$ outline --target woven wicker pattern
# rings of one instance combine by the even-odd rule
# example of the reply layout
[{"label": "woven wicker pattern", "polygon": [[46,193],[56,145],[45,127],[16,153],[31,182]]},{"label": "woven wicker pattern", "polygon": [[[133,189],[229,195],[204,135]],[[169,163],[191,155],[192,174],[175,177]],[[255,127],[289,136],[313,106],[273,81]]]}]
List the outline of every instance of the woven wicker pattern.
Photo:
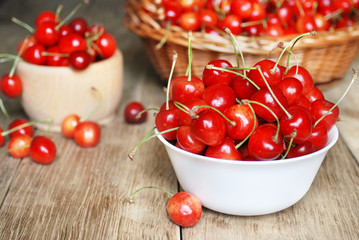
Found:
[{"label": "woven wicker pattern", "polygon": [[[157,49],[156,46],[166,33],[166,28],[161,25],[163,16],[161,10],[157,5],[146,0],[128,0],[125,5],[127,14],[124,20],[124,24],[127,28],[141,37],[147,52],[153,64],[156,71],[165,82],[168,78],[172,62],[173,51],[178,52],[178,58],[175,69],[174,76],[184,75],[186,71],[188,63],[187,51],[188,41],[188,33],[177,27],[172,25],[166,43],[161,48]],[[341,79],[347,71],[359,51],[359,23],[354,26],[329,32],[320,32],[314,37],[307,36],[301,39],[294,48],[294,53],[299,64],[308,69],[317,85],[328,86],[334,82]],[[206,64],[210,61],[216,59],[226,59],[236,66],[236,61],[233,46],[228,36],[218,36],[201,32],[193,32],[191,44],[193,50],[192,69],[193,75],[200,77]],[[294,36],[286,36],[281,38],[236,36],[238,42],[244,55],[246,67],[250,67],[260,60],[265,59],[270,51],[271,53],[269,59],[277,60],[281,49],[272,50],[281,42],[285,44],[291,41]],[[295,60],[291,58],[290,65],[295,64]],[[281,65],[286,59],[286,55],[282,60]]]}]

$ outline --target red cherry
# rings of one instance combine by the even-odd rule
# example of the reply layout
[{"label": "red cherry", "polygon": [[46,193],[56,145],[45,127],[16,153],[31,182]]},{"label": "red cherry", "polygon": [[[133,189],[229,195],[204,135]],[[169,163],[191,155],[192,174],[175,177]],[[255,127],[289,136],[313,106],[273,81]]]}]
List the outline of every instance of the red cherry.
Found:
[{"label": "red cherry", "polygon": [[64,36],[59,39],[58,45],[62,53],[67,53],[69,54],[75,51],[82,51],[80,50],[86,51],[87,49],[87,44],[85,39],[80,35],[76,33],[72,32],[67,35]]},{"label": "red cherry", "polygon": [[46,52],[52,54],[48,54],[47,59],[47,65],[50,66],[68,66],[69,60],[68,62],[68,57],[63,57],[58,46],[51,46],[53,47],[49,47]]},{"label": "red cherry", "polygon": [[178,19],[182,12],[182,9],[179,2],[175,1],[171,1],[164,5],[164,12],[165,20],[172,22],[170,23],[172,24],[176,24]]},{"label": "red cherry", "polygon": [[352,2],[354,1],[351,0],[333,0],[334,8],[336,10],[340,10],[345,14],[349,14],[351,10],[352,6]]},{"label": "red cherry", "polygon": [[69,63],[73,68],[77,70],[81,70],[85,69],[90,65],[91,61],[91,56],[85,51],[82,50],[78,51],[71,52],[69,58]]},{"label": "red cherry", "polygon": [[250,98],[254,93],[258,91],[256,87],[250,82],[246,79],[240,76],[238,76],[234,78],[231,83],[231,86],[234,91],[237,98],[241,100],[244,99],[250,99]]},{"label": "red cherry", "polygon": [[303,86],[301,82],[297,79],[293,77],[289,77],[285,78],[280,82],[278,86],[282,91],[286,98],[289,105],[293,104],[301,97],[303,90]]},{"label": "red cherry", "polygon": [[178,225],[185,227],[189,227],[194,226],[198,222],[201,217],[202,213],[202,205],[199,199],[192,194],[185,192],[178,192],[171,197],[167,203],[167,212],[171,220]]},{"label": "red cherry", "polygon": [[61,132],[64,137],[69,138],[73,138],[74,136],[75,130],[80,121],[80,117],[76,114],[71,114],[64,118],[63,122],[62,120],[61,128]]},{"label": "red cherry", "polygon": [[[232,82],[232,80],[235,76],[236,75],[232,73],[219,70],[205,68],[203,72],[203,74],[202,78],[203,82],[206,87],[212,85],[220,83],[228,85]],[[215,67],[227,69],[229,68],[233,68],[232,64],[226,60],[222,59],[218,59],[220,60],[214,60],[210,61],[207,65],[212,65]]]},{"label": "red cherry", "polygon": [[[131,102],[126,105],[124,113],[125,121],[128,123],[135,123],[133,124],[141,123],[145,122],[147,118],[147,112],[143,112],[145,109],[145,107],[139,102],[133,101],[135,102]],[[142,112],[141,114],[139,117],[139,113]]]},{"label": "red cherry", "polygon": [[30,146],[32,139],[33,138],[28,135],[16,135],[10,139],[8,146],[8,150],[10,155],[15,158],[24,158],[30,155]]},{"label": "red cherry", "polygon": [[251,17],[251,16],[253,5],[252,1],[248,0],[233,0],[231,4],[231,9],[232,13],[237,15],[241,18],[243,19],[247,19]]},{"label": "red cherry", "polygon": [[282,136],[279,134],[277,134],[277,127],[272,124],[263,124],[254,131],[250,137],[248,143],[248,152],[249,156],[256,160],[274,160],[278,158],[282,153],[284,149],[283,147],[284,143]]},{"label": "red cherry", "polygon": [[[12,138],[18,135],[27,135],[31,137],[33,137],[34,133],[34,129],[32,125],[31,125],[19,129],[9,134],[10,138]],[[21,125],[24,124],[30,123],[31,122],[25,119],[15,119],[9,124],[8,129],[9,130]]]},{"label": "red cherry", "polygon": [[313,17],[309,15],[305,15],[303,16],[298,16],[296,23],[296,30],[300,33],[304,33],[312,31],[314,31],[318,30],[317,27],[317,26]]},{"label": "red cherry", "polygon": [[314,86],[305,96],[311,103],[319,99],[324,99],[324,95],[320,89],[315,86]]},{"label": "red cherry", "polygon": [[36,19],[35,20],[35,26],[38,26],[44,22],[48,22],[48,21],[52,22],[56,22],[57,18],[56,20],[56,14],[55,12],[46,10],[47,11],[44,11],[37,15]]},{"label": "red cherry", "polygon": [[263,20],[266,16],[266,12],[264,8],[261,4],[262,3],[257,2],[253,2],[252,7],[251,15],[248,21],[254,21]]},{"label": "red cherry", "polygon": [[2,93],[6,96],[10,98],[16,98],[21,95],[22,89],[22,84],[21,80],[18,75],[14,74],[11,77],[9,73],[7,73],[2,76],[0,80],[0,88]]},{"label": "red cherry", "polygon": [[37,44],[38,43],[34,35],[30,35],[32,36],[29,36],[25,38],[19,43],[17,47],[17,52],[19,53],[21,49],[22,51],[21,57],[24,57],[24,54],[25,52],[28,48],[33,46]]},{"label": "red cherry", "polygon": [[228,15],[224,18],[224,19],[219,22],[219,26],[222,28],[228,28],[231,32],[231,33],[235,35],[239,35],[242,31],[242,26],[241,28],[242,20],[239,16],[232,14]]},{"label": "red cherry", "polygon": [[313,146],[315,151],[319,150],[325,147],[328,141],[328,134],[327,129],[323,126],[319,125],[312,128],[312,133],[309,139]]},{"label": "red cherry", "polygon": [[110,33],[104,32],[95,42],[100,51],[99,54],[102,58],[108,58],[112,56],[115,52],[117,48],[117,44],[115,38]]},{"label": "red cherry", "polygon": [[79,123],[75,129],[74,138],[75,141],[79,146],[87,148],[96,146],[99,143],[101,134],[101,129],[99,125],[95,122],[91,121],[84,121]]},{"label": "red cherry", "polygon": [[293,148],[291,148],[286,158],[291,158],[298,157],[302,156],[307,155],[314,152],[315,150],[311,142],[310,141],[306,141],[306,142],[299,144],[298,144]]},{"label": "red cherry", "polygon": [[213,110],[207,110],[199,113],[197,118],[192,121],[191,127],[194,134],[198,139],[207,145],[211,146],[215,146],[221,143],[224,138],[226,133],[226,129],[224,121],[222,116],[218,113]]},{"label": "red cherry", "polygon": [[45,65],[46,63],[47,58],[43,54],[44,51],[45,53],[45,49],[44,45],[40,44],[35,44],[35,45],[30,47],[26,49],[23,56],[24,60],[30,63],[40,65]]},{"label": "red cherry", "polygon": [[318,31],[325,31],[329,30],[331,25],[330,20],[327,20],[324,15],[320,13],[317,13],[313,15],[314,20]]},{"label": "red cherry", "polygon": [[201,25],[206,26],[216,26],[219,20],[217,15],[214,10],[208,9],[204,9],[200,11],[199,16]]},{"label": "red cherry", "polygon": [[[155,120],[155,124],[157,129],[159,132],[163,132],[163,131],[178,127],[179,126],[178,119],[179,109],[175,107],[167,110],[160,111],[160,112],[156,114]],[[162,135],[165,139],[170,140],[175,140],[176,138],[177,131],[169,131],[171,132],[163,133]]]},{"label": "red cherry", "polygon": [[196,77],[192,76],[189,81],[187,77],[179,77],[173,80],[172,91],[172,100],[184,103],[188,101],[193,98],[197,98],[201,97],[204,91],[204,84],[202,80]]},{"label": "red cherry", "polygon": [[179,125],[190,125],[192,122],[193,118],[195,118],[196,114],[197,114],[202,111],[208,109],[200,106],[204,106],[207,105],[205,101],[199,98],[194,98],[185,103],[185,106],[190,110],[187,112],[183,111],[179,111],[178,120]]},{"label": "red cherry", "polygon": [[34,35],[39,43],[40,43],[46,46],[50,46],[56,44],[59,39],[60,36],[58,31],[56,29],[56,23],[52,21],[48,21],[41,23],[35,30]]},{"label": "red cherry", "polygon": [[210,86],[205,89],[203,93],[202,98],[207,104],[208,105],[217,109],[222,112],[228,108],[236,103],[236,97],[234,92],[232,88],[227,85],[221,84],[216,84]]},{"label": "red cherry", "polygon": [[334,105],[335,104],[331,102],[323,99],[318,99],[311,104],[311,110],[316,121],[317,121],[323,116],[327,113],[329,113],[320,121],[316,124],[316,126],[323,125],[327,130],[328,131],[334,126],[337,121],[339,117],[339,109],[337,105],[332,111],[328,112]]},{"label": "red cherry", "polygon": [[298,66],[292,66],[285,75],[284,77],[292,77],[296,78],[301,82],[303,86],[303,90],[302,94],[304,95],[308,93],[312,88],[314,86],[314,82],[311,75],[308,70],[303,67],[299,66],[298,67],[298,71],[296,75],[297,67]]},{"label": "red cherry", "polygon": [[178,145],[180,146],[180,148],[189,152],[197,154],[202,152],[205,148],[206,146],[207,145],[202,142],[196,138],[192,131],[190,126],[186,125],[187,126],[182,126],[178,128],[177,133],[177,137],[176,137]]},{"label": "red cherry", "polygon": [[38,163],[43,164],[49,164],[53,162],[56,156],[57,149],[53,141],[49,138],[45,136],[37,136],[33,138],[33,139],[30,146],[30,155],[32,159],[33,160]]},{"label": "red cherry", "polygon": [[226,129],[227,135],[234,139],[238,140],[242,140],[249,136],[253,129],[257,127],[259,122],[255,119],[256,117],[251,109],[249,105],[241,104],[235,104],[228,108],[224,111],[224,115],[230,120],[235,122],[234,126],[227,121],[226,122]]},{"label": "red cherry", "polygon": [[233,139],[229,137],[225,137],[221,143],[219,145],[215,146],[209,146],[205,152],[205,156],[210,157],[222,159],[231,160],[242,160],[243,158],[240,152],[238,152],[235,146]]},{"label": "red cherry", "polygon": [[73,31],[71,27],[67,25],[62,25],[59,29],[58,31],[60,38],[69,34],[70,33],[74,32]]},{"label": "red cherry", "polygon": [[190,11],[192,12],[185,12],[180,15],[178,20],[179,24],[179,26],[185,30],[186,31],[195,31],[199,29],[201,25],[201,22],[200,17],[198,12],[194,12]]},{"label": "red cherry", "polygon": [[84,35],[88,27],[87,21],[83,18],[82,17],[79,17],[72,19],[68,25],[73,31],[73,32],[77,33],[81,35]]},{"label": "red cherry", "polygon": [[[254,67],[260,68],[267,82],[270,86],[279,84],[282,79],[283,75],[283,71],[277,66],[274,70],[275,62],[271,60],[261,60],[254,65]],[[248,74],[248,78],[249,78],[260,87],[265,87],[267,86],[259,70],[255,69],[256,70],[250,70]]]}]

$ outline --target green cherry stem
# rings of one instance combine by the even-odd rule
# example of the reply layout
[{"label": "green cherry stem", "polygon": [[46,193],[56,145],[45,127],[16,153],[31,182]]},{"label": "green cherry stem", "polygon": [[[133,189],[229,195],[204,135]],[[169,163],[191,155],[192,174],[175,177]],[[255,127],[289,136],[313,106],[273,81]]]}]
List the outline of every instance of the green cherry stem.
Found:
[{"label": "green cherry stem", "polygon": [[63,6],[61,3],[57,8],[55,14],[55,22],[58,22],[59,21],[61,12],[63,8]]},{"label": "green cherry stem", "polygon": [[290,136],[290,139],[287,149],[285,153],[282,157],[281,159],[285,159],[289,153],[290,150],[293,144],[293,141],[297,134],[297,132],[295,128],[293,132]]},{"label": "green cherry stem", "polygon": [[207,108],[211,109],[215,111],[219,114],[227,121],[233,126],[236,126],[236,122],[229,119],[220,111],[217,109],[211,106],[205,105],[201,105],[203,106],[197,106],[192,109],[192,111],[193,111],[200,108]]},{"label": "green cherry stem", "polygon": [[83,0],[83,1],[76,5],[74,9],[57,25],[56,24],[55,30],[59,30],[61,26],[63,26],[68,20],[72,18],[75,14],[83,5],[88,4],[88,0]]},{"label": "green cherry stem", "polygon": [[[233,48],[234,48],[237,61],[237,65],[238,67],[240,66],[239,61],[238,53],[237,52],[237,48],[239,52],[241,57],[242,63],[243,68],[247,67],[245,66],[245,62],[244,57],[242,51],[238,42],[232,33],[229,28],[225,28],[225,32],[230,35],[230,37],[232,42]],[[244,76],[246,76],[246,71],[244,71]]]},{"label": "green cherry stem", "polygon": [[31,126],[38,123],[48,123],[48,124],[52,123],[52,120],[50,119],[45,119],[47,120],[39,121],[33,121],[27,122],[12,128],[6,131],[3,131],[1,134],[1,136],[5,136],[20,129],[30,126]]},{"label": "green cherry stem", "polygon": [[234,147],[237,149],[243,145],[249,138],[252,135],[256,128],[257,122],[257,118],[254,110],[250,103],[248,102],[247,104],[250,108],[253,114],[254,118],[254,123],[252,131],[248,134],[249,135],[238,144]]},{"label": "green cherry stem", "polygon": [[6,109],[4,104],[2,98],[0,98],[0,108],[3,113],[7,119],[10,119],[10,116],[7,110]]},{"label": "green cherry stem", "polygon": [[130,194],[129,198],[129,202],[131,203],[135,203],[134,202],[133,198],[135,194],[136,194],[140,191],[146,189],[155,189],[160,190],[165,193],[171,196],[172,198],[173,194],[168,191],[158,187],[152,186],[146,186],[144,187],[143,187],[137,190],[131,194]]},{"label": "green cherry stem", "polygon": [[168,37],[170,33],[171,27],[172,26],[171,21],[167,21],[169,22],[166,22],[165,34],[164,35],[160,41],[160,42],[155,45],[155,49],[159,49],[163,47],[162,46],[167,42]]},{"label": "green cherry stem", "polygon": [[188,68],[187,66],[186,76],[188,76],[188,81],[191,81],[191,72],[192,56],[192,49],[191,45],[192,31],[189,31],[188,34]]},{"label": "green cherry stem", "polygon": [[177,52],[175,51],[173,51],[172,62],[172,64],[168,80],[167,84],[166,97],[166,110],[170,109],[169,108],[169,102],[170,98],[169,95],[170,86],[174,70],[178,56]]},{"label": "green cherry stem", "polygon": [[314,127],[324,118],[340,103],[348,92],[351,87],[357,78],[358,72],[356,69],[352,69],[354,73],[352,77],[351,81],[346,90],[339,100],[327,111],[324,115],[315,122]]},{"label": "green cherry stem", "polygon": [[9,73],[9,77],[13,77],[14,74],[19,61],[20,61],[21,57],[20,57],[24,50],[25,46],[28,41],[28,38],[25,38],[24,42],[21,46],[17,55],[15,59],[11,69]]},{"label": "green cherry stem", "polygon": [[[216,67],[212,65],[206,65],[206,68],[209,69],[213,69],[232,73],[242,77],[247,80],[258,90],[260,90],[260,87],[251,80],[251,79],[244,75],[238,72],[230,70],[229,69]],[[254,70],[258,68],[237,68],[235,69],[244,70],[242,69],[247,70]]]},{"label": "green cherry stem", "polygon": [[15,17],[13,17],[12,16],[11,21],[24,28],[32,34],[34,33],[34,28],[29,25],[26,23],[22,21]]}]

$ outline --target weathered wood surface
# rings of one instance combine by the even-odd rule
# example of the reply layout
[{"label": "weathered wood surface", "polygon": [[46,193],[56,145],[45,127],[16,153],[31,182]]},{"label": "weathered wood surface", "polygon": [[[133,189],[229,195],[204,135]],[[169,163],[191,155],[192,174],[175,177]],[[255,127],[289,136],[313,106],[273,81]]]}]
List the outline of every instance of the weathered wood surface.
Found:
[{"label": "weathered wood surface", "polygon": [[[149,107],[159,106],[164,100],[161,84],[154,72],[138,37],[125,29],[122,24],[123,10],[123,1],[97,0],[80,10],[79,14],[95,22],[102,22],[115,36],[124,55],[125,79],[122,100],[115,119],[111,124],[103,128],[101,143],[94,149],[81,149],[71,140],[66,139],[55,133],[49,134],[57,145],[58,155],[54,163],[48,166],[39,165],[27,158],[19,160],[10,157],[4,153],[0,155],[0,239],[190,239],[359,239],[359,168],[358,164],[359,150],[358,91],[359,83],[354,84],[353,88],[340,104],[341,120],[338,124],[340,131],[340,139],[326,157],[310,190],[302,200],[290,208],[275,214],[256,217],[243,217],[223,215],[204,208],[202,219],[196,226],[191,228],[180,228],[171,222],[167,216],[165,206],[168,196],[160,191],[152,190],[145,190],[136,195],[134,205],[128,202],[128,194],[141,187],[151,185],[162,187],[171,192],[178,192],[178,186],[174,172],[163,147],[156,139],[141,146],[133,162],[126,157],[128,153],[154,124],[153,117],[149,116],[149,120],[143,125],[129,125],[124,123],[123,112],[126,103],[132,100],[144,102]],[[76,4],[71,1],[30,1],[9,0],[0,2],[0,53],[14,53],[18,42],[27,32],[10,22],[10,17],[15,16],[29,24],[41,10],[56,8],[58,4],[63,3],[66,9],[70,9]],[[353,73],[349,72],[341,83],[324,92],[328,98],[335,101],[345,89]],[[13,118],[25,116],[18,100],[3,99]],[[9,70],[10,65],[4,62],[0,67],[1,74]],[[0,116],[0,126],[6,128],[10,121]],[[359,58],[352,66],[359,69]]]}]

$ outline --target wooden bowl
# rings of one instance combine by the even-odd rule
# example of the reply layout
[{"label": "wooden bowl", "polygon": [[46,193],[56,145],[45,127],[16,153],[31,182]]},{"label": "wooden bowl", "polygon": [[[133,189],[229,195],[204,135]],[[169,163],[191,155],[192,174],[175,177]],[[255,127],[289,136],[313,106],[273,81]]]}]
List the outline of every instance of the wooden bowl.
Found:
[{"label": "wooden bowl", "polygon": [[85,70],[78,71],[68,67],[55,67],[35,65],[22,61],[19,62],[16,70],[23,83],[23,91],[21,97],[21,103],[25,112],[32,121],[42,121],[52,119],[50,129],[48,124],[35,124],[41,129],[48,129],[51,131],[60,131],[62,122],[65,117],[71,114],[78,114],[80,117],[91,116],[87,119],[95,121],[102,125],[108,124],[115,116],[121,98],[123,87],[123,55],[118,49],[113,56],[107,59],[93,63]]}]

